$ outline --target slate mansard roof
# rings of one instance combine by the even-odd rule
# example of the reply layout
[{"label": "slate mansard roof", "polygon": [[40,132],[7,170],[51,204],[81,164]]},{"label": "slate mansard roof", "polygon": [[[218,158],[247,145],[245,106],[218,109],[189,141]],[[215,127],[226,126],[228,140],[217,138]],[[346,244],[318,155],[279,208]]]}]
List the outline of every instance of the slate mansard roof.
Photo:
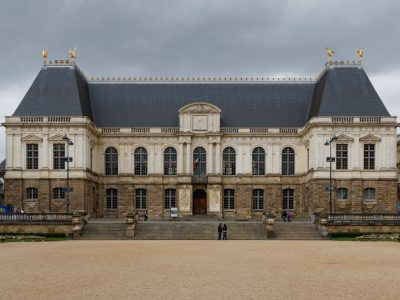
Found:
[{"label": "slate mansard roof", "polygon": [[248,82],[210,81],[201,82],[189,81],[151,81],[96,81],[86,79],[75,65],[45,65],[40,72],[15,112],[13,116],[87,116],[99,127],[179,127],[179,108],[194,102],[205,102],[213,104],[221,109],[221,127],[302,127],[311,117],[322,116],[389,116],[388,112],[372,85],[363,69],[358,65],[329,66],[316,81],[279,82],[273,81]]}]

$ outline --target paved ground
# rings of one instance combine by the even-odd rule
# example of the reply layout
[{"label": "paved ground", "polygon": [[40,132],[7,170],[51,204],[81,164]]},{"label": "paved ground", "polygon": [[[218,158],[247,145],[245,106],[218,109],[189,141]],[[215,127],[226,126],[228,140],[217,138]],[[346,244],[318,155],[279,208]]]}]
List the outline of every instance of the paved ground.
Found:
[{"label": "paved ground", "polygon": [[8,243],[0,245],[0,299],[264,299],[400,299],[400,243],[388,242],[291,241],[66,241],[64,242],[42,242]]}]

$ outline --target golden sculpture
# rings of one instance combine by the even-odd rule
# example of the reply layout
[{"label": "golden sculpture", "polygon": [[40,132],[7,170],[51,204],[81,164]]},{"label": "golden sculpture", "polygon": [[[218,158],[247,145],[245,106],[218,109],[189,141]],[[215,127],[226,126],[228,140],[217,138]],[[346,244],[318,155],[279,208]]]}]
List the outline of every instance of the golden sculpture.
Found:
[{"label": "golden sculpture", "polygon": [[326,48],[327,55],[328,57],[328,61],[331,62],[332,60],[333,55],[334,57],[335,51],[331,48]]},{"label": "golden sculpture", "polygon": [[73,64],[75,61],[75,60],[77,57],[76,49],[70,49],[69,52],[70,60]]},{"label": "golden sculpture", "polygon": [[46,63],[48,55],[48,51],[45,49],[44,48],[41,52],[42,57],[44,65]]},{"label": "golden sculpture", "polygon": [[357,55],[360,61],[362,59],[364,55],[364,51],[361,49],[357,49],[359,50],[356,50]]}]

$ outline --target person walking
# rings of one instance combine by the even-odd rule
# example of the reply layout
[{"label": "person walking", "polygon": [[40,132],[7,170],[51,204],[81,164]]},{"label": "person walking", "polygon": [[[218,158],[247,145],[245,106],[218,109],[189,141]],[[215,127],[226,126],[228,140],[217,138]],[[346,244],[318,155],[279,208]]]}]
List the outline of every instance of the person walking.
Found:
[{"label": "person walking", "polygon": [[218,228],[217,232],[218,230],[218,240],[221,240],[222,238],[222,232],[223,230],[222,223],[219,223]]},{"label": "person walking", "polygon": [[292,214],[291,210],[289,208],[287,211],[287,218],[288,222],[291,222]]},{"label": "person walking", "polygon": [[286,210],[283,210],[281,216],[283,221],[286,222],[287,214]]},{"label": "person walking", "polygon": [[223,233],[223,240],[227,240],[227,225],[225,224],[224,223],[222,231]]}]

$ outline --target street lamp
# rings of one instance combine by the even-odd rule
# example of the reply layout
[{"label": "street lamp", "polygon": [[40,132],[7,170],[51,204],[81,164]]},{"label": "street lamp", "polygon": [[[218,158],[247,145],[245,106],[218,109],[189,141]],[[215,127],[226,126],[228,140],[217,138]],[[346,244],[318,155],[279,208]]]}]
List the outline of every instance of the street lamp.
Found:
[{"label": "street lamp", "polygon": [[332,146],[331,148],[332,143],[338,139],[334,133],[331,138],[324,143],[325,147],[329,145],[330,149],[329,153],[329,157],[327,157],[327,162],[328,160],[330,165],[329,180],[329,213],[332,213],[332,193],[333,189],[332,182],[332,162],[336,160],[334,159],[336,158],[332,157]]},{"label": "street lamp", "polygon": [[70,192],[73,190],[70,188],[69,181],[69,162],[72,162],[72,157],[69,157],[69,146],[70,146],[74,145],[71,139],[67,137],[66,133],[63,138],[63,140],[67,141],[67,157],[66,155],[65,160],[67,163],[67,186],[65,190],[67,194],[67,208],[66,206],[67,213],[69,212],[70,200]]}]

